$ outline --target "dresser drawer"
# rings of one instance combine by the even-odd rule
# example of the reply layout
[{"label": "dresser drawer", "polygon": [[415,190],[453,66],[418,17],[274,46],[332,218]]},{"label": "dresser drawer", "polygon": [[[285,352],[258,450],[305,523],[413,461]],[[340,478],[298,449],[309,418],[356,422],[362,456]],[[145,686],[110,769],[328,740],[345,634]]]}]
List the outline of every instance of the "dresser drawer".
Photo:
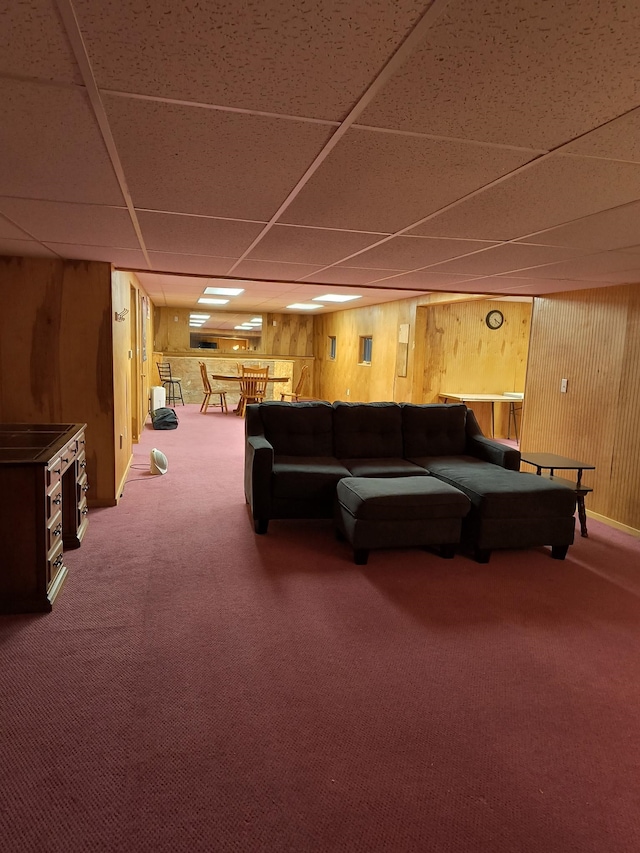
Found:
[{"label": "dresser drawer", "polygon": [[51,520],[61,509],[62,505],[62,484],[60,480],[57,480],[49,489],[47,493],[47,520]]},{"label": "dresser drawer", "polygon": [[46,578],[47,588],[49,588],[56,580],[59,573],[65,568],[64,563],[64,554],[62,544],[62,542],[60,542],[48,556],[46,574]]},{"label": "dresser drawer", "polygon": [[51,554],[58,544],[58,543],[62,544],[63,528],[62,513],[58,512],[48,521],[47,528],[47,553]]},{"label": "dresser drawer", "polygon": [[55,483],[60,481],[62,470],[60,456],[57,456],[48,463],[46,474],[46,482],[47,488]]}]

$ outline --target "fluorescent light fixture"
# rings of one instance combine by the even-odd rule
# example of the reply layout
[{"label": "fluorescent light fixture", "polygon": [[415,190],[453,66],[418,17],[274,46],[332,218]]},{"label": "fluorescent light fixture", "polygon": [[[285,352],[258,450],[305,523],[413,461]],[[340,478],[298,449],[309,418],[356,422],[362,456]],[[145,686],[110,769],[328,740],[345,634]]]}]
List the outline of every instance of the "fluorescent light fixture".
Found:
[{"label": "fluorescent light fixture", "polygon": [[247,324],[242,324],[244,325],[237,325],[233,327],[235,328],[233,329],[246,331],[247,330],[253,330],[253,327]]},{"label": "fluorescent light fixture", "polygon": [[218,295],[235,296],[239,295],[244,292],[244,288],[236,288],[214,287],[207,287],[204,289],[204,293],[210,295]]},{"label": "fluorescent light fixture", "polygon": [[285,306],[289,309],[306,310],[315,310],[324,306],[320,305],[316,305],[308,303],[295,303]]},{"label": "fluorescent light fixture", "polygon": [[206,297],[200,297],[197,302],[201,304],[220,305],[228,304],[229,300],[227,299],[221,299]]},{"label": "fluorescent light fixture", "polygon": [[341,303],[346,302],[357,299],[363,297],[360,295],[347,295],[331,294],[327,294],[322,296],[313,297],[313,301],[324,301],[328,302]]},{"label": "fluorescent light fixture", "polygon": [[262,317],[254,317],[248,322],[254,323],[258,323],[262,324]]},{"label": "fluorescent light fixture", "polygon": [[204,325],[204,321],[190,321],[189,324],[190,327],[198,327],[198,328]]}]

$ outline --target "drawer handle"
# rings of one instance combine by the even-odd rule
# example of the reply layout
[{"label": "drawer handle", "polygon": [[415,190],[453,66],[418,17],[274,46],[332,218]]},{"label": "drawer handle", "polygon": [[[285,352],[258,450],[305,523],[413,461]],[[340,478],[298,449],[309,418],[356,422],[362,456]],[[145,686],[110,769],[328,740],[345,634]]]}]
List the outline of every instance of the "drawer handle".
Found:
[{"label": "drawer handle", "polygon": [[82,486],[82,491],[86,493],[89,489],[90,488],[89,484],[86,484]]},{"label": "drawer handle", "polygon": [[67,458],[62,458],[61,461],[63,464],[67,464],[69,461],[69,459]]},{"label": "drawer handle", "polygon": [[59,467],[58,469],[54,469],[53,472],[55,474],[59,474],[61,473],[61,469]]},{"label": "drawer handle", "polygon": [[86,467],[86,460],[84,460],[80,462],[79,467],[83,469],[87,468]]},{"label": "drawer handle", "polygon": [[53,537],[54,536],[60,536],[62,532],[62,524],[59,524],[52,532]]},{"label": "drawer handle", "polygon": [[60,495],[58,495],[52,501],[54,505],[60,505],[62,501]]},{"label": "drawer handle", "polygon": [[81,514],[85,516],[87,516],[89,511],[87,507],[86,507],[82,509]]}]

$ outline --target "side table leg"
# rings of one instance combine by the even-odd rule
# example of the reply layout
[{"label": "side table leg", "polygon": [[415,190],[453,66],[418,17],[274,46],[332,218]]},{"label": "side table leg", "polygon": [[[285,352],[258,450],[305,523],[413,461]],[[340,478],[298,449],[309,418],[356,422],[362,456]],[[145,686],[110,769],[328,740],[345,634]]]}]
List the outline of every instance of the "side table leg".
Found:
[{"label": "side table leg", "polygon": [[581,532],[582,537],[588,538],[586,515],[584,500],[584,495],[577,495],[577,506]]}]

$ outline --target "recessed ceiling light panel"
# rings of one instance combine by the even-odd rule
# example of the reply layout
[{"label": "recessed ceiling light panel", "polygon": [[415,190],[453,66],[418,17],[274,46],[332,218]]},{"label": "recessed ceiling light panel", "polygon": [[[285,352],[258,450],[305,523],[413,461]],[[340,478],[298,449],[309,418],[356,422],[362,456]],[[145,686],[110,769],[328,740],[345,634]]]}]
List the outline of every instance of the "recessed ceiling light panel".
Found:
[{"label": "recessed ceiling light panel", "polygon": [[197,302],[201,304],[220,305],[225,305],[230,301],[227,299],[222,299],[206,297],[200,297]]},{"label": "recessed ceiling light panel", "polygon": [[215,295],[236,296],[242,294],[245,289],[241,288],[211,287],[209,286],[204,289],[204,293],[208,295]]},{"label": "recessed ceiling light panel", "polygon": [[314,302],[315,301],[331,302],[340,303],[347,302],[355,299],[362,298],[361,295],[349,295],[331,294],[327,294],[322,296],[313,297]]},{"label": "recessed ceiling light panel", "polygon": [[302,310],[315,310],[324,306],[320,305],[316,305],[308,303],[295,303],[285,306],[289,309]]}]

